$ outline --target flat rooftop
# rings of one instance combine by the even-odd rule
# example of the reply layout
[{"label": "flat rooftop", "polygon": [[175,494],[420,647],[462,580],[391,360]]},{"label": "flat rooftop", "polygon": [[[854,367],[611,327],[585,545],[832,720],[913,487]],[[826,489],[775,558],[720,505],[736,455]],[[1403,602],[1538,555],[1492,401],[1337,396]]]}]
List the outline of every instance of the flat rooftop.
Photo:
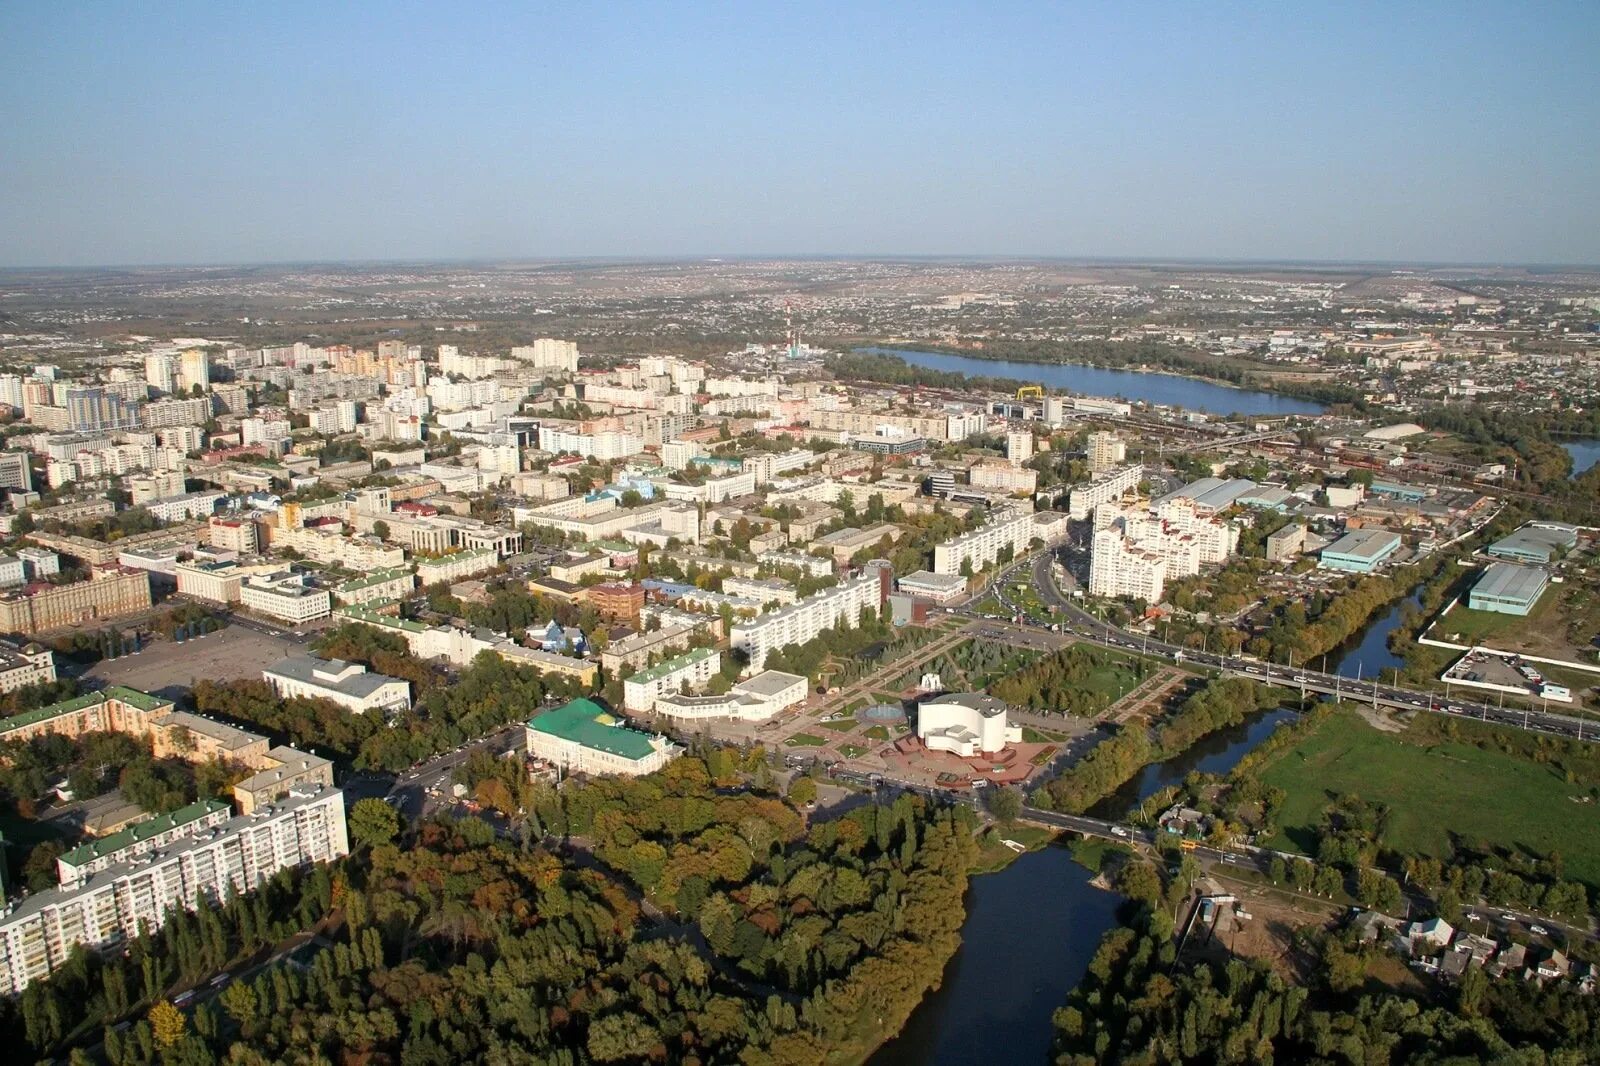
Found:
[{"label": "flat rooftop", "polygon": [[1348,532],[1323,550],[1325,555],[1330,554],[1351,558],[1369,560],[1380,558],[1398,546],[1401,539],[1398,534],[1382,529],[1360,529]]},{"label": "flat rooftop", "polygon": [[1472,595],[1515,600],[1532,603],[1549,583],[1548,575],[1542,569],[1501,562],[1496,562],[1487,567],[1472,589]]}]

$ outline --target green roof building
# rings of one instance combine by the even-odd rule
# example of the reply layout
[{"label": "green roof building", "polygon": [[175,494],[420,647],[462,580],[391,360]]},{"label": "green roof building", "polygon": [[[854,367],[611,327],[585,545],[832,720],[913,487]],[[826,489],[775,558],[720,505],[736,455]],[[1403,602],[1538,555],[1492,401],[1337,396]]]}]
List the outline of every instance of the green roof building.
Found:
[{"label": "green roof building", "polygon": [[580,698],[541,714],[526,723],[527,750],[530,755],[548,762],[568,772],[600,774],[613,773],[635,776],[656,772],[681,753],[681,749],[663,737],[633,729],[600,705],[586,698]]}]

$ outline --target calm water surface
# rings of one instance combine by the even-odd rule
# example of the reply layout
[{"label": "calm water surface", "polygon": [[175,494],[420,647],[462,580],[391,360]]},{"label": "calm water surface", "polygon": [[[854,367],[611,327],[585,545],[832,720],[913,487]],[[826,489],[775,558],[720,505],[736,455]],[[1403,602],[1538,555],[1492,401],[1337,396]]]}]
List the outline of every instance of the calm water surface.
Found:
[{"label": "calm water surface", "polygon": [[1572,459],[1572,472],[1574,476],[1584,473],[1600,461],[1600,440],[1574,440],[1561,443]]},{"label": "calm water surface", "polygon": [[963,943],[945,971],[941,987],[917,1006],[901,1033],[868,1060],[868,1066],[976,1066],[980,1064],[1047,1063],[1052,1034],[1051,1017],[1083,975],[1104,933],[1115,925],[1120,896],[1090,887],[1091,873],[1075,861],[1065,846],[1051,846],[1022,856],[1002,872],[974,877],[967,897],[968,915],[962,930]]},{"label": "calm water surface", "polygon": [[976,376],[1013,378],[1088,395],[1174,406],[1221,415],[1240,413],[1263,415],[1320,414],[1325,409],[1319,404],[1259,391],[1233,388],[1166,373],[1108,369],[1079,365],[986,360],[942,353],[883,348],[868,348],[863,351],[899,356],[912,365]]}]

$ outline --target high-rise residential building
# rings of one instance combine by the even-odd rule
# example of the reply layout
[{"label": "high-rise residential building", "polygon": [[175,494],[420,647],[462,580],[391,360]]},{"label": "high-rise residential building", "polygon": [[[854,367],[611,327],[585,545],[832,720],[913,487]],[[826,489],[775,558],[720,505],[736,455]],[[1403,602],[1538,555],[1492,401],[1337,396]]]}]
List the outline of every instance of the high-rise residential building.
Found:
[{"label": "high-rise residential building", "polygon": [[1160,602],[1164,591],[1167,561],[1163,556],[1132,543],[1123,534],[1121,529],[1108,527],[1097,531],[1093,536],[1089,588],[1090,595],[1136,599],[1151,605]]},{"label": "high-rise residential building", "polygon": [[168,353],[152,353],[145,357],[145,381],[148,386],[164,396],[175,392],[176,382],[176,375],[173,357]]},{"label": "high-rise residential building", "polygon": [[179,360],[177,386],[184,393],[191,392],[197,384],[203,391],[209,388],[210,382],[209,363],[207,353],[202,349],[191,349],[183,352]]},{"label": "high-rise residential building", "polygon": [[1006,437],[1006,456],[1014,464],[1021,464],[1032,458],[1034,454],[1034,438],[1031,429],[1023,428],[1015,428],[1008,430]]},{"label": "high-rise residential building", "polygon": [[70,387],[66,392],[65,404],[69,426],[75,432],[89,432],[128,428],[133,424],[133,409],[123,397],[100,386]]},{"label": "high-rise residential building", "polygon": [[1092,475],[1099,475],[1107,472],[1126,462],[1126,444],[1113,432],[1103,431],[1089,433],[1086,449],[1089,468]]},{"label": "high-rise residential building", "polygon": [[1072,519],[1085,520],[1102,504],[1118,500],[1125,495],[1137,490],[1143,477],[1143,468],[1135,464],[1112,470],[1096,477],[1089,483],[1073,487],[1069,494],[1069,513]]},{"label": "high-rise residential building", "polygon": [[529,363],[535,368],[554,369],[577,372],[580,357],[577,344],[571,341],[546,338],[539,338],[530,346],[513,347],[511,357]]},{"label": "high-rise residential building", "polygon": [[24,406],[23,378],[16,374],[0,374],[0,403],[21,410]]}]

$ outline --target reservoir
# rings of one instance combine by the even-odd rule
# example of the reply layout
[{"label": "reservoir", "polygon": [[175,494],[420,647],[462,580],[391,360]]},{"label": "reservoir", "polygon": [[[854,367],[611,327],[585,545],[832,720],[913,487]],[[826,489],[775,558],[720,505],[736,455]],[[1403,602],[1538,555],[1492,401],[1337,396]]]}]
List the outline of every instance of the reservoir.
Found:
[{"label": "reservoir", "polygon": [[1067,994],[1082,978],[1104,933],[1114,926],[1122,897],[1090,886],[1091,872],[1075,861],[1067,847],[1054,845],[1023,855],[999,873],[976,876],[970,882],[961,946],[946,968],[940,988],[926,997],[912,1013],[901,1033],[867,1060],[868,1066],[968,1066],[975,1063],[1046,1063],[1052,1039],[1052,1012],[1064,1005]]},{"label": "reservoir", "polygon": [[1082,365],[986,360],[942,353],[885,348],[866,348],[862,351],[898,356],[913,365],[976,376],[1012,378],[1085,395],[1116,398],[1177,407],[1220,415],[1239,413],[1263,415],[1321,414],[1324,408],[1319,404],[1260,391],[1233,388],[1167,373],[1106,369]]},{"label": "reservoir", "polygon": [[1572,475],[1577,476],[1587,471],[1600,461],[1600,440],[1575,440],[1562,443],[1562,447],[1567,451],[1572,460]]}]

